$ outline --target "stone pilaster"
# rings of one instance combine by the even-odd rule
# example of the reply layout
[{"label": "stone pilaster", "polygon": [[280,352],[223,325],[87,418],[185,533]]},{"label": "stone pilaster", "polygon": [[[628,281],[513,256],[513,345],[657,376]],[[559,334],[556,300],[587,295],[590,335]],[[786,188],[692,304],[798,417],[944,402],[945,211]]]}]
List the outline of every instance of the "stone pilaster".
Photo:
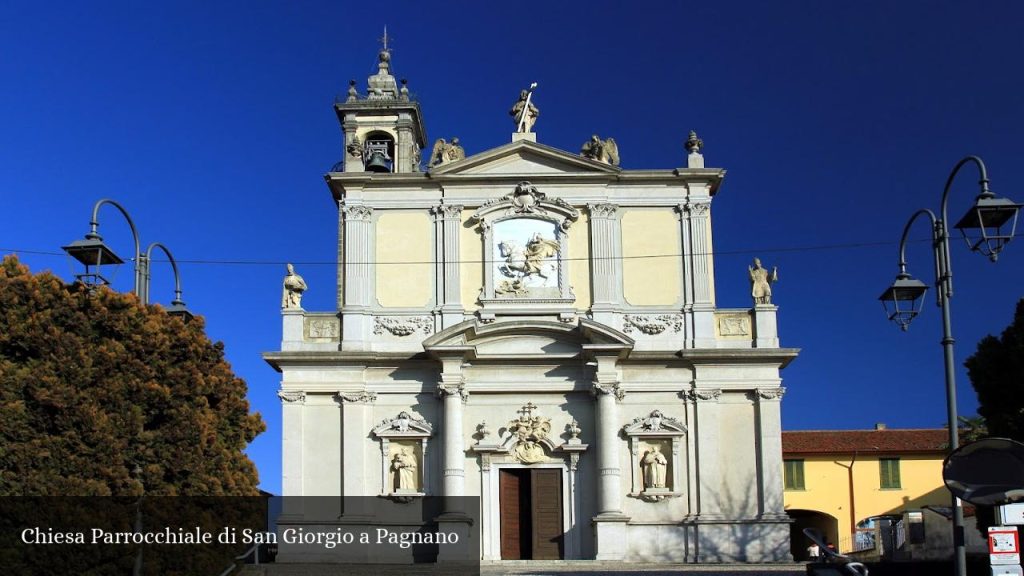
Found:
[{"label": "stone pilaster", "polygon": [[462,205],[439,205],[431,209],[435,222],[436,239],[435,256],[437,280],[437,299],[442,315],[442,329],[449,327],[463,321],[465,311],[461,302],[459,248],[459,234],[461,226]]},{"label": "stone pilaster", "polygon": [[712,271],[710,266],[712,245],[711,247],[709,219],[710,200],[699,201],[689,200],[684,204],[679,206],[683,238],[684,310],[690,312],[691,319],[687,324],[686,346],[693,348],[715,347],[713,284]]},{"label": "stone pilaster", "polygon": [[783,480],[780,472],[783,468],[781,428],[781,400],[786,388],[777,388],[759,389],[755,392],[758,420],[757,430],[759,451],[758,455],[759,481],[759,519],[783,520],[788,518],[783,502]]},{"label": "stone pilaster", "polygon": [[594,320],[606,324],[613,325],[614,310],[621,305],[622,277],[620,234],[620,223],[618,217],[618,206],[610,203],[588,204],[590,216],[591,254],[592,267],[591,272],[591,284],[593,292],[593,302],[591,308]]},{"label": "stone pilaster", "polygon": [[597,486],[598,494],[598,515],[594,517],[596,543],[596,560],[621,561],[625,559],[627,549],[627,536],[626,523],[629,519],[622,511],[621,467],[619,458],[620,444],[618,433],[619,428],[618,403],[624,396],[616,368],[616,356],[597,357],[598,365],[593,386],[597,405],[597,462],[599,474]]},{"label": "stone pilaster", "polygon": [[366,484],[364,471],[371,466],[365,435],[372,427],[372,404],[376,399],[376,393],[365,391],[339,392],[334,396],[341,411],[343,470],[342,479],[342,492],[344,499],[343,515],[347,518],[358,517],[369,517],[372,511],[366,509],[367,496],[377,495],[376,489]]},{"label": "stone pilaster", "polygon": [[344,216],[344,301],[342,310],[343,318],[342,326],[343,332],[342,345],[344,350],[362,350],[366,348],[366,340],[370,330],[370,311],[373,295],[373,271],[374,253],[372,208],[364,205],[346,203],[342,208]]},{"label": "stone pilaster", "polygon": [[[303,481],[303,436],[304,428],[303,423],[304,407],[306,396],[305,392],[292,390],[279,390],[278,395],[282,404],[282,496],[304,496]],[[282,512],[282,517],[301,518],[303,514],[302,498],[283,498],[284,508]]]},{"label": "stone pilaster", "polygon": [[723,481],[721,465],[723,454],[719,439],[720,415],[719,400],[723,391],[716,388],[697,388],[692,390],[690,396],[695,405],[697,479],[698,489],[698,518],[704,520],[723,519],[722,504],[719,494]]}]

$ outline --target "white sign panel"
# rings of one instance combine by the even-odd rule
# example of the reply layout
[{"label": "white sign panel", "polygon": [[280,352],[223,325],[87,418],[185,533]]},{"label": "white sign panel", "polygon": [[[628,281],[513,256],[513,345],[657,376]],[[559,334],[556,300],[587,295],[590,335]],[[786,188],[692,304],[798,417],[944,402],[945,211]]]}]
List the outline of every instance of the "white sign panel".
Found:
[{"label": "white sign panel", "polygon": [[1007,526],[1020,525],[1024,525],[1024,504],[1008,504],[999,507],[999,511],[1000,523]]},{"label": "white sign panel", "polygon": [[1017,528],[1013,526],[1008,527],[1004,526],[988,528],[988,536],[990,559],[991,565],[1020,565],[1020,555],[1019,542]]}]

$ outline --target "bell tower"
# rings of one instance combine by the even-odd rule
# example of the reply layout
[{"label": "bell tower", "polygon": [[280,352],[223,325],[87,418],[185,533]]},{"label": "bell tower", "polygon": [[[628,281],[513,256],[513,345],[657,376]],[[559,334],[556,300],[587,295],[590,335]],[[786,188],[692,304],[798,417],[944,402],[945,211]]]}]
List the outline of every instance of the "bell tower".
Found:
[{"label": "bell tower", "polygon": [[427,141],[418,102],[411,100],[406,80],[401,79],[401,88],[391,72],[391,57],[386,29],[382,48],[378,54],[377,73],[368,77],[365,97],[358,92],[355,80],[351,80],[346,97],[337,99],[334,106],[344,137],[343,160],[332,168],[332,172],[350,172],[407,173],[420,171],[421,153]]}]

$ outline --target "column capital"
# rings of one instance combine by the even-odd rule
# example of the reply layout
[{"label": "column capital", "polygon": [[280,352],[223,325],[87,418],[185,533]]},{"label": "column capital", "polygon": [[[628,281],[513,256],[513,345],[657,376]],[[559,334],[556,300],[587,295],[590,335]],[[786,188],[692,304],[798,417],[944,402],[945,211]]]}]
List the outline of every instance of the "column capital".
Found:
[{"label": "column capital", "polygon": [[283,390],[279,390],[277,394],[281,401],[286,404],[295,403],[304,404],[306,399],[306,391]]},{"label": "column capital", "polygon": [[431,214],[447,218],[459,218],[464,207],[463,205],[445,204],[439,204],[441,205],[432,206],[430,209]]},{"label": "column capital", "polygon": [[360,204],[354,205],[346,203],[342,203],[341,209],[345,216],[346,220],[363,221],[368,221],[371,219],[374,208]]},{"label": "column capital", "polygon": [[619,206],[611,203],[589,203],[587,206],[593,218],[599,218],[610,219],[616,216]]},{"label": "column capital", "polygon": [[377,393],[369,391],[347,392],[342,392],[340,391],[335,394],[336,401],[340,404],[351,403],[366,404],[375,402],[377,398]]},{"label": "column capital", "polygon": [[787,390],[783,387],[778,387],[776,388],[760,388],[756,390],[756,395],[758,399],[765,400],[775,400],[780,401]]},{"label": "column capital", "polygon": [[[465,389],[465,385],[461,381],[458,383],[447,383],[443,382],[438,384],[436,392],[439,397],[446,398],[450,396],[459,395],[463,403],[467,401],[470,393]],[[442,380],[445,378],[442,375]]]},{"label": "column capital", "polygon": [[676,210],[682,215],[687,214],[691,217],[702,217],[707,216],[710,208],[710,201],[707,200],[697,201],[691,199],[687,199],[685,203],[682,203],[676,206]]},{"label": "column capital", "polygon": [[695,402],[710,401],[718,402],[723,391],[719,388],[697,388],[689,391],[689,398]]},{"label": "column capital", "polygon": [[609,383],[598,380],[593,383],[592,392],[598,397],[609,395],[614,397],[618,401],[624,400],[625,395],[625,391],[618,382]]}]

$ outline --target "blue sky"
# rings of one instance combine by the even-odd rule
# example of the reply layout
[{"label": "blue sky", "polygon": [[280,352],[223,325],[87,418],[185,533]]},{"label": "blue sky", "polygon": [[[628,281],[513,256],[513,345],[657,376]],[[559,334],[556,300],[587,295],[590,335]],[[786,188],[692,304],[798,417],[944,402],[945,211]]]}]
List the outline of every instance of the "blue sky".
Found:
[{"label": "blue sky", "polygon": [[[113,197],[129,210],[145,243],[164,242],[179,260],[186,303],[206,318],[211,338],[225,341],[227,355],[269,427],[250,447],[265,490],[280,491],[279,377],[259,356],[280,346],[280,281],[290,260],[311,286],[302,303],[307,310],[332,310],[337,212],[321,176],[341,157],[341,136],[331,104],[353,78],[364,91],[385,24],[392,39],[394,70],[421,103],[429,139],[458,136],[470,155],[505,143],[512,128],[507,112],[521,88],[536,80],[539,142],[574,152],[593,133],[616,138],[626,169],[684,166],[683,140],[692,128],[704,139],[706,163],[729,171],[713,207],[718,305],[743,308],[751,303],[745,267],[754,256],[780,268],[775,293],[782,343],[803,351],[785,372],[784,428],[940,427],[945,421],[939,310],[930,304],[905,335],[885,320],[877,298],[896,273],[897,243],[905,221],[920,206],[936,209],[949,171],[964,154],[979,154],[987,163],[994,191],[1024,203],[1024,82],[1022,75],[1024,5],[1018,2],[735,2],[359,3],[306,0],[297,2],[11,2],[0,8],[0,197],[5,217],[0,230],[0,254],[15,252],[35,271],[49,269],[69,280],[78,268],[58,248],[85,234],[94,202]],[[1024,286],[1024,241],[1010,245],[996,266],[955,243],[953,318],[958,367],[984,335],[1002,331]],[[99,231],[116,250],[128,254],[132,238],[123,217],[105,207]],[[957,220],[976,194],[977,173],[965,169],[956,180],[950,203],[950,219]],[[916,242],[907,250],[911,273],[930,284],[933,265],[927,243]],[[151,299],[170,301],[174,284],[168,264],[155,264]],[[962,368],[958,375],[960,411],[973,414],[977,402]],[[114,287],[131,290],[131,270],[122,266]],[[927,238],[927,227],[919,223],[911,237]]]}]

